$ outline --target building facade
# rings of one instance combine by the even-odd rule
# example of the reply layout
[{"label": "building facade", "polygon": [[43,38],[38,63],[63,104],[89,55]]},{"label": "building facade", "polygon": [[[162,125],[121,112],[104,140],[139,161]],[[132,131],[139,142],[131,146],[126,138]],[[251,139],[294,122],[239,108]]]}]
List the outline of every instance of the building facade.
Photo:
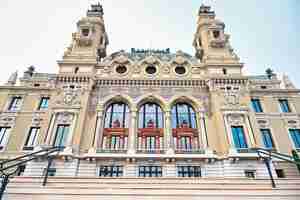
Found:
[{"label": "building facade", "polygon": [[[216,18],[215,13],[207,6],[202,5],[199,10],[197,26],[193,44],[196,52],[195,57],[181,51],[173,52],[169,49],[160,50],[132,48],[130,52],[120,51],[107,55],[106,48],[109,43],[104,21],[102,5],[93,5],[86,15],[77,22],[77,32],[72,34],[72,41],[58,64],[59,70],[57,74],[39,73],[31,66],[19,80],[16,73],[12,74],[6,84],[0,87],[0,159],[8,159],[47,147],[56,146],[64,147],[63,151],[56,155],[49,172],[51,184],[62,181],[66,185],[70,185],[74,182],[91,181],[92,185],[99,180],[109,185],[119,184],[128,181],[132,184],[139,181],[141,185],[154,184],[175,184],[174,191],[188,184],[200,184],[211,181],[217,184],[222,180],[222,184],[238,181],[236,185],[246,183],[255,188],[249,181],[263,180],[262,184],[268,183],[269,175],[264,163],[253,149],[259,147],[290,155],[292,150],[300,151],[300,92],[286,76],[280,78],[270,71],[267,75],[249,76],[242,73],[243,66],[230,44],[229,35],[225,33],[225,24]],[[19,189],[24,182],[33,183],[44,175],[48,159],[40,159],[28,163],[20,169],[21,176],[16,178],[6,192],[8,199],[56,199],[55,195],[61,194],[74,199],[89,194],[72,192],[65,194],[63,190],[49,191],[40,197],[43,189],[32,191]],[[271,164],[273,176],[284,184],[294,183],[292,195],[284,190],[280,199],[290,199],[299,197],[299,173],[296,166],[279,160],[273,160]],[[142,199],[151,199],[151,194],[136,189]],[[115,198],[130,199],[130,195],[135,196],[135,191],[130,192]],[[119,192],[119,188],[106,193],[106,199],[113,199],[109,195]],[[269,191],[269,199],[275,199],[270,188],[264,188]],[[166,194],[156,198],[169,199]],[[91,193],[88,199],[97,199]],[[202,196],[195,194],[193,198]],[[262,191],[256,188],[252,191]],[[186,195],[177,195],[182,198]],[[233,193],[239,191],[232,189]]]}]

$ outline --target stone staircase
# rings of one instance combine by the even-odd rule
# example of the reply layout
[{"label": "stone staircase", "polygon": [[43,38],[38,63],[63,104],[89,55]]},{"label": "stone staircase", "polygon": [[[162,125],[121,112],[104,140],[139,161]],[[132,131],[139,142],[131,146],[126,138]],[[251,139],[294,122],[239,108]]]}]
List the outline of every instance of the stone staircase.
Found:
[{"label": "stone staircase", "polygon": [[300,178],[293,178],[275,179],[277,188],[272,188],[269,179],[226,178],[134,178],[122,178],[114,179],[110,178],[56,177],[49,177],[48,181],[46,186],[42,186],[43,179],[39,177],[23,177],[11,179],[4,197],[5,200],[77,200],[81,199],[88,200],[108,200],[117,199],[126,200],[137,199],[146,200],[155,199],[168,200],[172,199],[176,200],[199,199],[211,200],[214,199],[219,200],[228,199],[232,200],[257,199],[283,200],[287,199],[300,200]]}]

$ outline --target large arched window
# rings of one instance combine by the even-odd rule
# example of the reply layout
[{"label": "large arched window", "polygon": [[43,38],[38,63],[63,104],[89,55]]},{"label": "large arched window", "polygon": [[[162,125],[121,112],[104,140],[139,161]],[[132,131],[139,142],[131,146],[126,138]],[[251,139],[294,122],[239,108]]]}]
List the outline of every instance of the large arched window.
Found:
[{"label": "large arched window", "polygon": [[129,126],[129,110],[128,106],[125,103],[119,102],[115,103],[110,104],[106,110],[105,115],[105,121],[104,128],[128,128]]},{"label": "large arched window", "polygon": [[163,128],[163,113],[161,108],[158,104],[154,103],[146,103],[142,105],[139,110],[139,128],[149,128],[151,127],[156,128]]},{"label": "large arched window", "polygon": [[197,128],[196,118],[196,114],[192,106],[186,103],[176,103],[172,108],[172,112],[171,110],[172,116],[172,128],[188,127],[189,128]]},{"label": "large arched window", "polygon": [[149,153],[159,153],[162,151],[163,147],[163,125],[164,127],[163,118],[163,113],[161,108],[158,104],[154,103],[150,102],[152,103],[146,103],[141,106],[139,110],[138,121],[138,152]]},{"label": "large arched window", "polygon": [[184,152],[188,152],[197,151],[199,148],[198,134],[196,118],[196,114],[194,110],[190,104],[186,103],[176,103],[172,108],[171,112],[172,126],[172,132],[174,143],[176,147],[176,151],[177,153]]},{"label": "large arched window", "polygon": [[116,152],[125,151],[127,148],[128,135],[129,119],[129,110],[128,105],[122,102],[117,102],[110,104],[107,108],[105,113],[104,124],[103,140],[102,145],[102,150],[108,151],[110,152],[112,151]]}]

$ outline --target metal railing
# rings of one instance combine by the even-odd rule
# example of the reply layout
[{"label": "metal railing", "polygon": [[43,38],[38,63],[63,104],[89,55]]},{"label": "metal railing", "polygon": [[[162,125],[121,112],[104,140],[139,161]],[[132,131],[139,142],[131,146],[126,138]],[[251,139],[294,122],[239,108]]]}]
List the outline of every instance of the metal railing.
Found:
[{"label": "metal railing", "polygon": [[51,154],[60,152],[63,148],[61,147],[51,147],[36,151],[32,153],[26,154],[12,159],[8,159],[1,162],[0,165],[0,175],[2,179],[1,181],[0,194],[0,200],[2,200],[3,195],[8,183],[9,183],[9,178],[15,175],[19,169],[19,167],[23,165],[28,162],[35,160],[42,157],[46,157],[48,159],[48,163],[45,174],[43,182],[43,186],[45,186],[47,181],[48,173],[48,171],[51,165],[53,157],[52,158]]},{"label": "metal railing", "polygon": [[273,151],[273,149],[256,148],[252,148],[252,150],[257,152],[258,156],[263,159],[264,162],[268,171],[268,172],[271,182],[273,188],[276,188],[276,184],[274,179],[273,176],[271,168],[271,162],[272,158],[274,158],[291,163],[297,165],[298,169],[300,168],[300,159],[295,156],[292,156],[280,153]]}]

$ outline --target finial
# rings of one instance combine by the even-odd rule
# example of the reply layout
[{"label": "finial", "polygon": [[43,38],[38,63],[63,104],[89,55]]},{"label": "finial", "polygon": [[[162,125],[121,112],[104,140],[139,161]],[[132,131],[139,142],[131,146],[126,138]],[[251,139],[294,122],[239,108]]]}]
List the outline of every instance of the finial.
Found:
[{"label": "finial", "polygon": [[87,16],[90,17],[102,17],[104,14],[103,7],[100,3],[99,1],[97,4],[93,4],[91,5],[91,9],[87,11]]},{"label": "finial", "polygon": [[209,6],[207,6],[202,3],[200,7],[198,15],[204,15],[202,14],[206,15],[210,15],[210,14],[214,15],[216,13],[213,11],[211,11],[211,7]]}]

